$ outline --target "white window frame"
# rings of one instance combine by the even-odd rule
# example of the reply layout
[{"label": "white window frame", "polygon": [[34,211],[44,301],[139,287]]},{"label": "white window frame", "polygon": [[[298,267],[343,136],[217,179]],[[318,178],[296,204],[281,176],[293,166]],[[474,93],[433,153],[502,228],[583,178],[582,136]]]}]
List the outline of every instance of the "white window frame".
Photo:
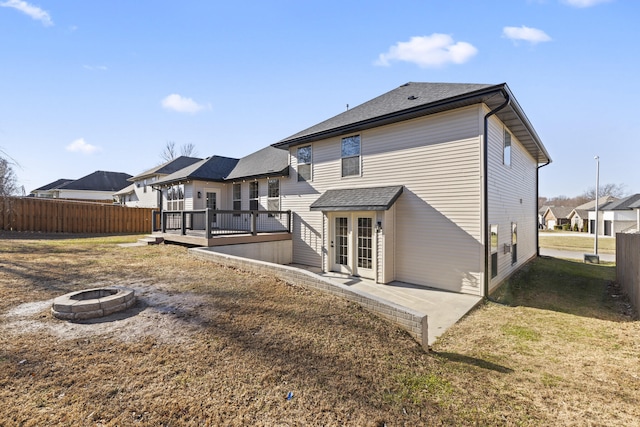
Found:
[{"label": "white window frame", "polygon": [[[257,181],[251,181],[249,184],[249,209],[252,210],[259,210],[259,182]],[[254,192],[254,186],[255,188],[255,194],[253,194]]]},{"label": "white window frame", "polygon": [[[312,145],[304,145],[306,146],[297,147],[296,153],[297,165],[297,182],[312,181],[313,179],[313,152]],[[300,162],[300,150],[308,149],[310,151],[309,162]],[[303,166],[308,165],[309,167],[308,179],[302,176],[300,172],[300,168],[301,164]]]},{"label": "white window frame", "polygon": [[[358,134],[342,138],[340,147],[341,149],[341,177],[345,178],[352,177],[357,177],[361,176],[362,172],[362,141],[361,136]],[[358,145],[358,151],[357,155],[351,154],[345,155],[344,150],[345,146],[345,142],[357,139]],[[357,172],[345,175],[345,160],[349,160],[357,158]]]},{"label": "white window frame", "polygon": [[[235,210],[241,210],[242,206],[241,197],[242,199],[242,184],[240,183],[233,183],[232,186],[232,209]],[[236,215],[240,215],[238,214],[233,214]]]},{"label": "white window frame", "polygon": [[512,155],[512,136],[505,126],[503,130],[503,164],[508,167],[511,167]]}]

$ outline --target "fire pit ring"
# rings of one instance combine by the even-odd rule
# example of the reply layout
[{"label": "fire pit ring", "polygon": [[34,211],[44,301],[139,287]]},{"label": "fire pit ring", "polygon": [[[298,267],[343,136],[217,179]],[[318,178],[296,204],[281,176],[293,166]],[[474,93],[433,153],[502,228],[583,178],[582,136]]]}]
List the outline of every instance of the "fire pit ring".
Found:
[{"label": "fire pit ring", "polygon": [[134,290],[122,287],[105,287],[103,288],[95,288],[69,293],[54,299],[51,309],[53,316],[59,319],[66,320],[84,320],[106,316],[129,308],[134,305],[136,301]]}]

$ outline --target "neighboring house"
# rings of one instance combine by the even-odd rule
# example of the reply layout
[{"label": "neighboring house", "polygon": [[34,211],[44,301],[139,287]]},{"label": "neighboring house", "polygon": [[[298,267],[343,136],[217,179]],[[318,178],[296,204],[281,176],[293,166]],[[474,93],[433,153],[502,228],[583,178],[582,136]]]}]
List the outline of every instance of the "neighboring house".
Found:
[{"label": "neighboring house", "polygon": [[56,195],[55,190],[73,181],[74,180],[68,179],[60,179],[31,191],[31,195],[35,197],[52,198]]},{"label": "neighboring house", "polygon": [[128,179],[132,184],[120,191],[114,194],[120,204],[130,207],[159,208],[160,196],[158,191],[153,188],[153,184],[167,176],[175,172],[202,160],[203,159],[185,156],[181,156],[150,169]]},{"label": "neighboring house", "polygon": [[[581,232],[586,232],[588,229],[588,213],[590,209],[594,209],[595,201],[591,201],[578,206],[570,212],[567,217],[570,222],[572,230],[577,230]],[[612,196],[606,196],[599,198],[598,208],[601,209],[605,205],[613,201],[618,200]]]},{"label": "neighboring house", "polygon": [[[598,235],[613,236],[617,233],[627,233],[640,231],[638,227],[638,214],[637,210],[640,203],[640,194],[635,194],[624,198],[613,201],[602,206],[598,213]],[[588,212],[589,224],[589,234],[595,234],[595,208]]]},{"label": "neighboring house", "polygon": [[546,206],[546,205],[541,207],[538,211],[538,228],[541,229],[546,229],[546,223],[544,217],[545,214],[549,206]]},{"label": "neighboring house", "polygon": [[407,83],[398,88],[274,144],[288,150],[292,175],[281,184],[281,208],[293,210],[293,262],[316,267],[324,271],[335,271],[369,278],[378,283],[398,281],[477,295],[487,295],[504,280],[537,255],[537,190],[538,168],[551,162],[548,153],[507,85]]},{"label": "neighboring house", "polygon": [[561,206],[557,207],[553,206],[549,206],[543,215],[543,219],[546,225],[546,229],[551,230],[555,229],[556,226],[560,226],[571,223],[568,217],[573,209],[574,208]]},{"label": "neighboring house", "polygon": [[239,160],[214,156],[170,175],[153,184],[163,193],[163,226],[174,217],[182,228],[202,229],[194,226],[196,216],[206,207],[231,211],[212,215],[215,227],[238,227],[220,223],[223,215],[242,219],[246,209],[256,213],[267,209],[273,221],[279,214],[272,211],[291,211],[293,218],[291,233],[292,263],[369,278],[380,284],[398,281],[481,296],[487,295],[503,281],[537,255],[537,192],[538,168],[551,162],[547,151],[507,85],[407,83],[398,88]]},{"label": "neighboring house", "polygon": [[81,200],[104,201],[112,201],[114,192],[121,190],[129,185],[127,179],[132,176],[125,173],[105,171],[97,171],[81,178],[64,183],[44,192],[39,189],[31,191],[38,197],[48,197],[62,199]]}]

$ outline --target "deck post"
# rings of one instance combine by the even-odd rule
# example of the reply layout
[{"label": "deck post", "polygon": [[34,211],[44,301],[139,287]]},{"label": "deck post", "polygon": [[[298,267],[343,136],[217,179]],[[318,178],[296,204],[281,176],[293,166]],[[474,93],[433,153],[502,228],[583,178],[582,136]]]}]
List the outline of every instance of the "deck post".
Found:
[{"label": "deck post", "polygon": [[166,213],[165,211],[161,211],[160,213],[161,217],[161,229],[162,233],[165,233],[166,231]]},{"label": "deck post", "polygon": [[289,233],[291,234],[292,230],[292,212],[291,210],[287,210],[287,215],[288,219],[287,228]]},{"label": "deck post", "polygon": [[206,233],[206,238],[210,240],[212,233],[212,213],[213,209],[207,207],[206,212],[205,219],[206,223],[205,227]]},{"label": "deck post", "polygon": [[251,234],[255,236],[256,234],[257,236],[257,211],[251,211]]},{"label": "deck post", "polygon": [[186,211],[182,210],[184,211],[181,211],[181,233],[182,235],[186,235]]}]

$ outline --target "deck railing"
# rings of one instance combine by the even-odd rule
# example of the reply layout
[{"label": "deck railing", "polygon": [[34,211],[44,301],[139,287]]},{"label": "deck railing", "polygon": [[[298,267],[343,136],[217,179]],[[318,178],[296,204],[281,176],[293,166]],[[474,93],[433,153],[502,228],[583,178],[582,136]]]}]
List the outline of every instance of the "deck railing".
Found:
[{"label": "deck railing", "polygon": [[291,233],[291,211],[245,211],[202,209],[204,210],[161,211],[153,211],[152,222],[153,231],[160,231],[164,233],[179,233],[183,235],[203,235],[208,238],[219,236],[239,234],[277,233],[284,232]]}]

